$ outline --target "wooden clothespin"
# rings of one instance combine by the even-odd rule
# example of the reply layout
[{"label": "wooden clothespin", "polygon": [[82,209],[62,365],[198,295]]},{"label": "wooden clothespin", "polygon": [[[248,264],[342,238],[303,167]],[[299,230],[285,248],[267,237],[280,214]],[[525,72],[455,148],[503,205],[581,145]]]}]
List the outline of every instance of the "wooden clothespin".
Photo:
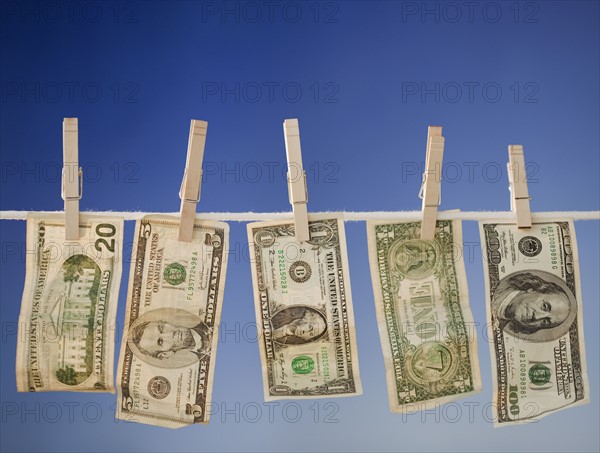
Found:
[{"label": "wooden clothespin", "polygon": [[[283,124],[288,168],[288,174],[287,172],[289,200],[293,208],[296,240],[299,242],[309,241],[310,237],[308,221],[307,205],[308,197],[306,181],[306,174],[303,168],[300,141],[298,119],[286,119]],[[296,177],[292,179],[291,168],[297,169],[298,173]]]},{"label": "wooden clothespin", "polygon": [[422,200],[422,212],[421,239],[426,240],[434,240],[438,208],[441,202],[441,186],[442,166],[444,147],[444,139],[441,126],[429,126],[428,131],[425,168],[423,175],[422,185],[419,196]]},{"label": "wooden clothespin", "polygon": [[509,155],[509,161],[507,165],[509,180],[509,189],[511,193],[511,211],[517,215],[517,228],[531,228],[532,224],[530,205],[530,199],[527,181],[524,154],[522,145],[509,145],[508,149]]},{"label": "wooden clothespin", "polygon": [[202,166],[208,123],[200,120],[191,120],[190,132],[189,136],[186,163],[184,174],[179,194],[181,200],[180,213],[179,241],[188,242],[192,241],[195,218],[196,218],[196,206],[200,198],[200,192],[202,176]]},{"label": "wooden clothespin", "polygon": [[64,200],[65,220],[65,235],[67,241],[79,240],[79,201],[82,196],[82,187],[83,181],[82,174],[82,170],[79,166],[78,159],[78,118],[63,118],[63,162],[61,192],[62,199]]}]

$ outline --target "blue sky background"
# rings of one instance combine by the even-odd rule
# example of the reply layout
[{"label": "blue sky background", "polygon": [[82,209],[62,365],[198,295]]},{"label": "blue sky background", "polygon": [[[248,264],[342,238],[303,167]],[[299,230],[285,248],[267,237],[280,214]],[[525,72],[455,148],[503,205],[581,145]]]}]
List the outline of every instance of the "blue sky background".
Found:
[{"label": "blue sky background", "polygon": [[[281,2],[163,2],[1,2],[0,6],[0,94],[1,210],[62,210],[59,178],[62,161],[62,117],[79,117],[80,162],[86,172],[81,210],[177,211],[191,117],[209,121],[202,199],[197,211],[289,211],[282,120],[299,117],[310,210],[420,210],[419,191],[428,124],[443,125],[446,139],[442,209],[506,210],[510,207],[506,173],[507,144],[524,144],[534,211],[599,210],[599,100],[600,10],[598,1],[478,2],[471,11],[465,2]],[[346,224],[363,394],[357,398],[264,404],[244,223],[231,223],[232,244],[222,316],[222,334],[217,357],[213,397],[216,407],[210,425],[173,430],[114,421],[115,394],[16,393],[15,370],[16,330],[25,271],[25,222],[1,221],[0,225],[1,261],[1,449],[7,451],[599,451],[599,221],[577,222],[591,403],[524,426],[494,429],[489,420],[492,386],[487,338],[480,335],[479,353],[483,384],[482,394],[430,413],[404,416],[389,413],[383,360],[377,331],[364,223]],[[480,334],[485,330],[484,283],[476,222],[464,222],[464,241],[475,252],[466,261],[472,311]],[[125,259],[118,311],[119,331],[123,323],[133,222],[126,222]]]}]

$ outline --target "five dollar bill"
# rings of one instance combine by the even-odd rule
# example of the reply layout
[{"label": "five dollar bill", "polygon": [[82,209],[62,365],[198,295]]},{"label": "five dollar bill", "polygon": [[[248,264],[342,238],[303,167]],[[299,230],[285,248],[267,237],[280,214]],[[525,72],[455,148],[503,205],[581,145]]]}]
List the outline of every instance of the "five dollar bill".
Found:
[{"label": "five dollar bill", "polygon": [[131,265],[124,332],[118,370],[118,393],[117,418],[171,428],[176,428],[196,423],[208,423],[209,419],[219,325],[225,281],[229,235],[228,224],[220,222],[195,221],[192,243],[178,241],[179,219],[165,216],[148,216],[136,223],[134,252]]}]

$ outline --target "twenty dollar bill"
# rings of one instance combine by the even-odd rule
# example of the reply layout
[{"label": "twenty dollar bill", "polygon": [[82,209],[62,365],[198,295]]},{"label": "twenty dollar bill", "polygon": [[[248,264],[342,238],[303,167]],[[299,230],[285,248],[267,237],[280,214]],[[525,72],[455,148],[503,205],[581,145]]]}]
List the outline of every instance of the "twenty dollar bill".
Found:
[{"label": "twenty dollar bill", "polygon": [[481,385],[475,331],[469,305],[467,284],[462,253],[462,234],[460,221],[437,221],[435,240],[425,241],[420,239],[420,222],[394,223],[387,221],[368,221],[367,229],[371,270],[378,323],[386,369],[390,407],[393,412],[433,409],[440,405],[480,391]]},{"label": "twenty dollar bill", "polygon": [[362,394],[359,374],[354,322],[343,220],[338,216],[329,214],[324,216],[309,215],[310,241],[298,244],[294,235],[294,224],[288,221],[259,222],[248,224],[248,233],[256,314],[263,374],[265,400],[348,396]]},{"label": "twenty dollar bill", "polygon": [[117,418],[126,420],[173,428],[177,428],[195,423],[207,423],[209,419],[214,370],[227,261],[228,225],[222,222],[196,221],[191,244],[178,241],[179,219],[171,217],[148,216],[136,223],[134,255],[132,259],[128,292],[125,325],[118,370],[118,402]]},{"label": "twenty dollar bill", "polygon": [[41,215],[29,214],[27,221],[27,245],[26,276],[19,322],[19,340],[17,345],[16,374],[18,391],[114,391],[113,378],[115,317],[121,273],[121,256],[123,233],[123,219],[80,214],[79,241],[65,241],[64,215]]},{"label": "twenty dollar bill", "polygon": [[584,344],[581,299],[576,239],[572,221],[557,221],[535,222],[530,229],[518,229],[516,225],[502,221],[480,222],[481,241],[483,246],[487,309],[494,388],[495,424],[500,426],[537,419],[552,412],[588,402],[589,392]]}]

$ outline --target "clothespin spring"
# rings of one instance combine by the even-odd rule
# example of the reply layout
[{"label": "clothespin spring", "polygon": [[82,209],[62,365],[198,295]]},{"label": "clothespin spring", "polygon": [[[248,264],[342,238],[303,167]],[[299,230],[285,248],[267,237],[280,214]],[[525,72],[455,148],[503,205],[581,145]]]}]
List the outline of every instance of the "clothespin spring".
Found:
[{"label": "clothespin spring", "polygon": [[83,188],[83,172],[81,167],[78,168],[79,190],[78,195],[74,196],[66,196],[65,193],[66,189],[65,186],[66,172],[67,168],[63,166],[61,177],[61,197],[64,201],[75,200],[81,200],[82,196]]}]

